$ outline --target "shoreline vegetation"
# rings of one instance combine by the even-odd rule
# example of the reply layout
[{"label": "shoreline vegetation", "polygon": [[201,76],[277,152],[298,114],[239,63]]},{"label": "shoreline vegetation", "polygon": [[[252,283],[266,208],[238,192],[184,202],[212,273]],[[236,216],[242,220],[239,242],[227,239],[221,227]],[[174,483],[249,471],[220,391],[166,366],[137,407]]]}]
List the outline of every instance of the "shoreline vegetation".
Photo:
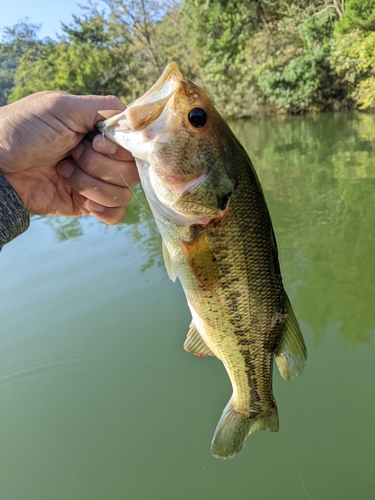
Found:
[{"label": "shoreline vegetation", "polygon": [[0,48],[0,105],[6,104],[40,90],[61,90],[76,94],[116,94],[127,104],[148,89],[156,80],[168,62],[175,60],[185,76],[203,87],[223,115],[238,118],[272,114],[297,114],[348,109],[368,110],[375,107],[375,0],[114,0],[102,0],[98,2],[90,1],[82,6],[82,15],[73,17],[71,24],[62,24],[62,34],[56,40],[38,37],[39,26],[25,21],[5,29]]}]

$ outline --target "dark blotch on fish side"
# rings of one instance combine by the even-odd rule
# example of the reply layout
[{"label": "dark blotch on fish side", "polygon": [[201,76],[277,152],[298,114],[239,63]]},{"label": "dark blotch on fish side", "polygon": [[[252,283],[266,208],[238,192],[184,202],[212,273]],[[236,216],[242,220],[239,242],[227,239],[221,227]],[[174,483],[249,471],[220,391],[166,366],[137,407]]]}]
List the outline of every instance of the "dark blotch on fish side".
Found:
[{"label": "dark blotch on fish side", "polygon": [[217,197],[218,201],[218,208],[221,210],[225,210],[225,209],[227,206],[229,200],[232,195],[232,193],[226,193],[228,194],[220,195]]}]

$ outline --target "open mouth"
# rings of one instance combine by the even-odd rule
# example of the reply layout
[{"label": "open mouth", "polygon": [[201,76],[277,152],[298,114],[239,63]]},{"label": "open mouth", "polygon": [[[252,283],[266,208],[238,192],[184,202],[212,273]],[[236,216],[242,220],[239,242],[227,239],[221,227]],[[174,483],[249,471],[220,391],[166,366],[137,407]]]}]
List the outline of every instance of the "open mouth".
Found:
[{"label": "open mouth", "polygon": [[106,136],[121,145],[120,139],[116,132],[139,131],[143,130],[151,124],[154,123],[164,110],[167,103],[178,87],[183,77],[179,70],[176,63],[170,63],[165,69],[163,73],[154,85],[142,96],[131,103],[123,112],[104,121],[101,121],[96,124],[97,128]]}]

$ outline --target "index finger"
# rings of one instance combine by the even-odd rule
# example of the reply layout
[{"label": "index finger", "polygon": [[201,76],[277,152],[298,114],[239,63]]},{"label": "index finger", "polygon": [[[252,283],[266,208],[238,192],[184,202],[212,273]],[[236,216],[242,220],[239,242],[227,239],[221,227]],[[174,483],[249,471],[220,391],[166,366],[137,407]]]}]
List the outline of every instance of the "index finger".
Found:
[{"label": "index finger", "polygon": [[96,135],[92,142],[92,146],[95,151],[115,159],[126,161],[135,161],[131,153],[114,142],[104,136],[100,135]]}]

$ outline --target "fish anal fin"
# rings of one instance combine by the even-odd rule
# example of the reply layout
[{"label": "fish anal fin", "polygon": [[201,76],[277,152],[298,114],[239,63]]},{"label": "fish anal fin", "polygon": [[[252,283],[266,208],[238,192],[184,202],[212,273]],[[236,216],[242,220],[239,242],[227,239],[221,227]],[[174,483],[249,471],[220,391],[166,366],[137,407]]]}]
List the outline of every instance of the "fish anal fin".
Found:
[{"label": "fish anal fin", "polygon": [[276,404],[268,410],[260,414],[247,416],[240,413],[236,412],[231,400],[230,400],[223,412],[215,432],[211,445],[211,451],[214,457],[224,459],[231,458],[240,452],[248,436],[258,430],[264,430],[268,429],[274,432],[278,431],[279,427],[277,407]]},{"label": "fish anal fin", "polygon": [[216,356],[214,354],[205,342],[198,331],[193,322],[192,322],[190,326],[184,346],[185,351],[192,353],[199,357]]},{"label": "fish anal fin", "polygon": [[171,258],[168,250],[164,241],[163,239],[162,242],[162,250],[164,261],[168,276],[173,282],[175,282],[177,275]]},{"label": "fish anal fin", "polygon": [[215,287],[219,280],[219,271],[216,259],[211,250],[203,232],[191,241],[180,241],[181,246],[187,258],[191,272],[203,286],[212,291]]},{"label": "fish anal fin", "polygon": [[287,297],[287,305],[286,309],[287,315],[283,334],[276,350],[276,363],[282,377],[287,380],[291,379],[295,376],[299,376],[303,371],[307,358],[307,352],[303,337],[297,320],[289,300]]}]

